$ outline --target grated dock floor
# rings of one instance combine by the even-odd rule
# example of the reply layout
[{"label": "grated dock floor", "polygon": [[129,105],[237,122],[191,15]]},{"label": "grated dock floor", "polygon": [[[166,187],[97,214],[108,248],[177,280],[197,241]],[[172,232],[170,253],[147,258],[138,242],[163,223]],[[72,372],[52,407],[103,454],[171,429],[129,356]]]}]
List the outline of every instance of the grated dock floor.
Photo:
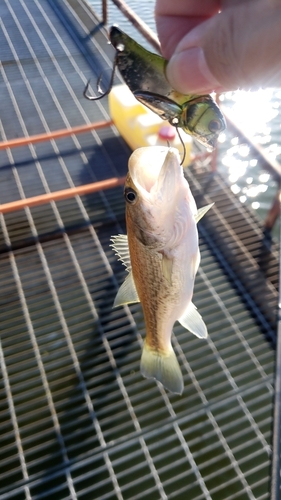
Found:
[{"label": "grated dock floor", "polygon": [[[196,282],[194,301],[207,324],[210,336],[206,341],[200,341],[176,324],[174,344],[184,376],[185,389],[182,397],[169,394],[154,382],[142,378],[138,368],[145,329],[140,305],[112,310],[112,302],[126,272],[109,247],[110,236],[125,231],[122,187],[0,216],[1,389],[0,414],[0,498],[16,500],[32,499],[85,500],[189,499],[194,500],[264,500],[269,498],[269,476],[272,412],[274,353],[266,337],[274,342],[277,275],[277,247],[267,252],[266,266],[261,268],[262,229],[254,215],[240,206],[218,175],[210,180],[207,171],[195,164],[186,174],[200,206],[209,200],[216,201],[216,208],[200,223],[201,263]],[[93,14],[81,0],[3,0],[0,5],[1,64],[0,69],[0,131],[2,140],[108,119],[107,101],[89,103],[81,95],[88,78],[95,79],[104,65],[109,68],[112,54],[101,30],[90,36],[97,22]],[[129,150],[114,127],[80,135],[0,152],[0,203],[126,174]],[[256,291],[260,286],[263,294],[262,302]]]}]

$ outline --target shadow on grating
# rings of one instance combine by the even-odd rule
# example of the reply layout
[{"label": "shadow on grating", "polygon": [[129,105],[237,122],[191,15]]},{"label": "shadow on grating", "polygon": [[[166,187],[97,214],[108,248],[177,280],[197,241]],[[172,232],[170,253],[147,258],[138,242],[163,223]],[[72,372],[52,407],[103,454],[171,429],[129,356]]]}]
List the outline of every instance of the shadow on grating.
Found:
[{"label": "shadow on grating", "polygon": [[[125,231],[124,206],[121,188],[54,203],[1,216],[0,249],[1,351],[1,388],[0,421],[1,443],[0,498],[17,500],[26,499],[144,499],[267,499],[268,495],[274,356],[268,337],[273,343],[275,330],[277,248],[273,246],[261,263],[262,229],[253,214],[241,207],[219,176],[210,179],[207,172],[194,165],[186,174],[200,206],[214,200],[217,204],[199,225],[202,262],[196,281],[194,301],[207,324],[210,336],[205,342],[199,340],[175,324],[173,343],[184,375],[185,390],[182,397],[169,394],[154,382],[142,378],[139,371],[142,339],[146,333],[140,305],[111,309],[114,297],[125,276],[124,267],[117,261],[109,246],[110,236]],[[4,54],[1,68],[1,133],[3,140],[108,118],[106,101],[90,104],[83,99],[81,90],[89,77],[98,72],[104,46],[104,35],[99,31],[94,38],[89,36],[95,17],[82,1],[69,2],[58,0],[13,3],[7,0],[1,4],[1,46]],[[125,174],[129,152],[114,127],[66,139],[0,152],[0,202],[4,202]],[[260,301],[257,289],[262,289],[264,299]],[[106,64],[110,49],[106,46]]]}]

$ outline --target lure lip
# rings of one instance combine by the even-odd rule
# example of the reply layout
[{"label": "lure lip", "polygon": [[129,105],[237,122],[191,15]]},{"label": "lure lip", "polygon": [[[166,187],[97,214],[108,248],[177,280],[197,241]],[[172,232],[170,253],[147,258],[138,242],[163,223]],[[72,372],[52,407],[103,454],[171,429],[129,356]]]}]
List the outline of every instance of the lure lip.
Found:
[{"label": "lure lip", "polygon": [[197,140],[198,141],[206,147],[209,152],[214,152],[212,151],[216,148],[217,142],[217,137],[215,138],[203,138],[201,137],[199,138],[195,136],[195,137]]}]

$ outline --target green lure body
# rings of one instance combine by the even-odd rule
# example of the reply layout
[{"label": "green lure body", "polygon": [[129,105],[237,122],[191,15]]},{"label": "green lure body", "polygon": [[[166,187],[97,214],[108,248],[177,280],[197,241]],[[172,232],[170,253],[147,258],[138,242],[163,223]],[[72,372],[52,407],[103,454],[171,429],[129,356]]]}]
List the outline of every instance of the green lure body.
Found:
[{"label": "green lure body", "polygon": [[224,118],[218,106],[210,95],[184,95],[174,90],[166,79],[165,72],[167,61],[162,57],[147,50],[114,25],[110,30],[109,37],[112,44],[116,51],[116,57],[115,62],[124,80],[136,98],[140,102],[157,114],[164,120],[168,120],[170,124],[180,128],[197,139],[202,144],[212,150],[216,144],[218,136],[226,127]]}]

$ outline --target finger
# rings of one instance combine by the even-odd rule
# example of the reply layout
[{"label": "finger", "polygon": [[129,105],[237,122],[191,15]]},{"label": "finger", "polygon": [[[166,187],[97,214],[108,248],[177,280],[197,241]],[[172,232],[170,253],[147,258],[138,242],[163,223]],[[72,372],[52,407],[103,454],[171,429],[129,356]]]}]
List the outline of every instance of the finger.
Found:
[{"label": "finger", "polygon": [[216,13],[220,8],[220,4],[219,0],[156,0],[155,8],[155,12],[156,18],[159,16],[164,16],[199,17],[209,17]]},{"label": "finger", "polygon": [[218,12],[219,8],[219,4],[218,0],[207,0],[203,1],[193,0],[157,0],[155,8],[155,17],[158,35],[161,45],[162,53],[165,58],[170,59],[177,45],[184,36],[203,21]]},{"label": "finger", "polygon": [[222,13],[214,16],[203,23],[197,26],[180,41],[167,67],[167,77],[174,88],[183,93],[204,93],[214,91],[256,88],[260,86],[281,86],[280,78],[281,66],[280,58],[281,34],[281,10],[279,5],[275,6],[271,3],[257,0],[225,9]]},{"label": "finger", "polygon": [[158,19],[157,26],[157,30],[159,38],[161,45],[161,50],[162,54],[166,59],[170,59],[179,43],[186,35],[186,34],[206,19],[195,17],[189,18],[164,16]]}]

